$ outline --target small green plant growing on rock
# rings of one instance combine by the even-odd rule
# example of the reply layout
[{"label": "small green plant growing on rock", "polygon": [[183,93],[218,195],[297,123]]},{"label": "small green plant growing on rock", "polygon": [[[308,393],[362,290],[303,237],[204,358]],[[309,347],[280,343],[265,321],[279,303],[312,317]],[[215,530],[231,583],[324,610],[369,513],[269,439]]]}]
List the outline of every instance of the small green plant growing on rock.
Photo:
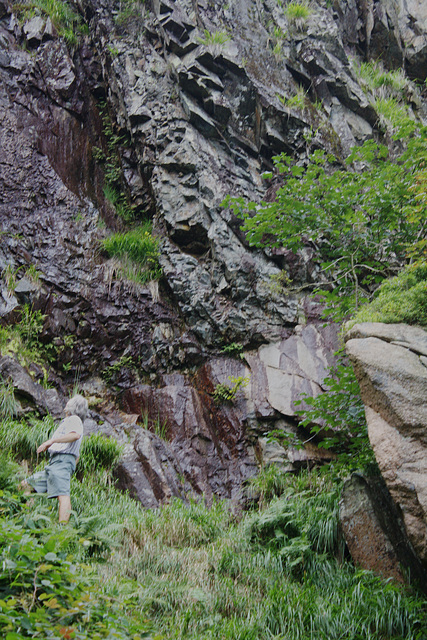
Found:
[{"label": "small green plant growing on rock", "polygon": [[398,137],[406,136],[413,133],[416,127],[416,123],[405,99],[405,95],[410,91],[415,92],[416,88],[405,75],[402,69],[386,71],[381,62],[371,61],[359,64],[353,61],[353,67],[362,87],[367,94],[373,107],[378,115],[379,124],[384,128],[389,130]]},{"label": "small green plant growing on rock", "polygon": [[142,5],[144,4],[144,0],[120,0],[120,8],[115,18],[116,24],[120,27],[126,27],[132,22],[139,20],[143,16],[142,9]]},{"label": "small green plant growing on rock", "polygon": [[13,269],[12,265],[8,264],[4,269],[2,273],[2,277],[6,285],[6,288],[9,295],[13,295],[16,287],[17,281],[17,274],[22,267],[18,267],[17,269]]},{"label": "small green plant growing on rock", "polygon": [[214,401],[218,404],[224,403],[225,404],[232,404],[236,397],[237,392],[241,387],[245,387],[249,381],[248,377],[241,376],[237,377],[233,376],[229,376],[229,379],[232,384],[232,387],[224,383],[218,383],[215,388],[213,395]]},{"label": "small green plant growing on rock", "polygon": [[228,33],[224,31],[220,31],[210,32],[206,29],[204,31],[204,36],[198,38],[199,43],[206,46],[215,45],[224,45],[231,39]]},{"label": "small green plant growing on rock", "polygon": [[101,243],[102,249],[107,253],[109,257],[118,257],[121,263],[121,273],[124,277],[140,284],[144,284],[151,280],[156,280],[160,278],[162,273],[158,260],[159,256],[159,249],[158,240],[151,233],[152,226],[150,220],[143,225],[136,227],[128,232],[124,233],[116,233],[104,239]]},{"label": "small green plant growing on rock", "polygon": [[234,342],[229,344],[222,347],[221,350],[222,353],[233,356],[241,357],[243,356],[242,352],[244,348],[242,344],[238,342]]},{"label": "small green plant growing on rock", "polygon": [[135,365],[133,360],[131,356],[122,355],[117,362],[109,366],[102,372],[102,376],[107,383],[111,382],[120,371],[124,368],[133,368]]},{"label": "small green plant growing on rock", "polygon": [[69,3],[64,0],[31,0],[26,4],[19,4],[15,5],[20,20],[24,22],[35,15],[40,15],[49,17],[59,36],[63,38],[69,46],[74,47],[78,44],[79,36],[87,32],[87,25],[82,24],[82,18],[72,7]]},{"label": "small green plant growing on rock", "polygon": [[[115,209],[117,215],[129,224],[135,220],[135,213],[132,207],[128,202],[127,198],[123,190],[123,172],[119,155],[119,146],[125,144],[125,137],[116,133],[106,103],[102,101],[99,104],[99,111],[103,125],[103,131],[105,138],[106,144],[104,148],[96,146],[92,147],[92,156],[95,161],[103,167],[105,181],[103,188],[104,195],[107,201],[111,203]],[[113,50],[109,51],[113,56]]]},{"label": "small green plant growing on rock", "polygon": [[303,0],[293,0],[288,3],[284,10],[285,15],[290,25],[294,26],[298,29],[302,29],[312,12],[310,8],[308,3]]},{"label": "small green plant growing on rock", "polygon": [[390,95],[391,93],[400,94],[408,88],[409,82],[402,69],[386,71],[380,62],[369,61],[371,62],[362,62],[358,68],[356,66],[356,72],[365,87],[373,91],[377,90],[381,91],[386,95]]},{"label": "small green plant growing on rock", "polygon": [[417,126],[415,119],[411,115],[406,105],[400,102],[396,98],[390,97],[377,97],[372,101],[372,105],[378,114],[379,122],[385,129],[390,129],[395,133],[397,137],[407,136],[413,133]]},{"label": "small green plant growing on rock", "polygon": [[303,112],[306,108],[308,99],[306,93],[302,87],[298,87],[297,91],[295,95],[289,98],[285,96],[277,96],[281,103],[287,108],[292,108],[297,109]]}]

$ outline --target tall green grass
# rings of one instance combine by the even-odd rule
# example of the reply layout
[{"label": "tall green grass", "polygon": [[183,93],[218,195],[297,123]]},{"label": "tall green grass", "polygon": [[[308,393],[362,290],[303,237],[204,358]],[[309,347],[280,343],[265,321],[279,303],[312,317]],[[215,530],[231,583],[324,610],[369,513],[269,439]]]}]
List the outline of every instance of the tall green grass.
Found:
[{"label": "tall green grass", "polygon": [[35,461],[37,457],[36,451],[38,446],[50,437],[55,428],[53,420],[49,415],[40,420],[31,417],[27,420],[0,420],[0,446],[4,451],[8,451],[18,459]]},{"label": "tall green grass", "polygon": [[74,483],[73,490],[79,515],[90,518],[99,513],[107,527],[110,522],[120,525],[115,534],[120,542],[107,563],[98,567],[107,588],[115,591],[119,600],[130,594],[165,638],[225,639],[246,638],[261,640],[276,638],[311,640],[325,639],[376,640],[416,638],[427,623],[425,601],[395,584],[386,582],[368,572],[358,571],[347,561],[336,558],[338,543],[337,517],[340,480],[311,471],[300,478],[290,478],[284,492],[262,511],[256,510],[235,518],[225,503],[217,502],[210,509],[203,501],[186,504],[176,499],[156,510],[145,510],[112,487]]},{"label": "tall green grass", "polygon": [[158,262],[159,254],[159,245],[158,241],[151,233],[152,227],[150,221],[125,233],[116,233],[104,239],[101,244],[102,248],[109,257],[114,257],[120,259],[122,275],[129,279],[143,284],[150,280],[155,280],[161,277],[161,269]]},{"label": "tall green grass", "polygon": [[122,452],[122,448],[115,439],[105,437],[101,434],[97,433],[83,438],[80,450],[80,457],[78,465],[78,471],[79,475],[85,475],[96,472],[98,473],[107,470],[113,471],[118,462]]}]

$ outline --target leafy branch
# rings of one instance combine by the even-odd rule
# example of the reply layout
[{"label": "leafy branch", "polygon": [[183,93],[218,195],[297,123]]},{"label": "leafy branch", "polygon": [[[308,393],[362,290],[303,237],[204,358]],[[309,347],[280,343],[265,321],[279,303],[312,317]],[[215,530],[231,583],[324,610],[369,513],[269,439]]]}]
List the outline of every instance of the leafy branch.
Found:
[{"label": "leafy branch", "polygon": [[[314,291],[324,295],[329,305],[337,304],[341,318],[371,299],[378,285],[386,278],[395,275],[408,260],[420,257],[427,248],[427,227],[425,217],[427,153],[426,149],[427,127],[405,141],[406,149],[393,159],[385,146],[369,140],[360,147],[353,149],[344,166],[338,167],[336,159],[322,151],[314,151],[305,166],[284,154],[274,158],[277,177],[282,180],[274,201],[257,203],[229,195],[222,203],[243,219],[243,229],[251,246],[285,247],[295,252],[306,246],[314,246],[322,272],[323,283]],[[263,176],[271,178],[273,174]]]}]

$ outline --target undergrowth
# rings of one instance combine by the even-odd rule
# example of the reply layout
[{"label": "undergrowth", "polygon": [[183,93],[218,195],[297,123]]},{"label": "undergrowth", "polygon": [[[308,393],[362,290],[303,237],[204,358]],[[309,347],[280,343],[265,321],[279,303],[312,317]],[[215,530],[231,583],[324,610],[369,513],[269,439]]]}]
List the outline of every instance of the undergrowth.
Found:
[{"label": "undergrowth", "polygon": [[[56,525],[56,505],[40,496],[32,506],[25,504],[20,496],[4,492],[0,498],[3,542],[2,561],[7,563],[7,580],[0,581],[3,615],[0,619],[0,628],[15,638],[35,637],[36,623],[43,637],[64,637],[58,627],[72,629],[75,638],[142,638],[150,620],[158,638],[225,639],[264,640],[281,637],[292,640],[389,639],[421,640],[427,621],[425,604],[416,594],[355,568],[340,555],[337,513],[341,479],[331,470],[305,472],[296,477],[283,473],[281,489],[272,501],[236,518],[223,500],[209,506],[202,500],[184,502],[176,499],[156,510],[148,510],[115,487],[108,469],[87,472],[83,481],[72,478],[73,514],[67,528]],[[84,615],[90,608],[90,618]]]}]

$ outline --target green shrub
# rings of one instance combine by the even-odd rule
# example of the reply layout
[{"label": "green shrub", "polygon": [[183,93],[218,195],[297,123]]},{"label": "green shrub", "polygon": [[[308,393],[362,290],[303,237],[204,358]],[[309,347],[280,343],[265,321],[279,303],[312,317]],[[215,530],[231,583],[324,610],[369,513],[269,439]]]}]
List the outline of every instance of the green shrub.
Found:
[{"label": "green shrub", "polygon": [[294,402],[298,407],[302,402],[309,407],[302,410],[297,410],[297,414],[301,417],[301,425],[309,428],[311,433],[318,435],[318,446],[330,449],[339,454],[339,461],[350,468],[369,467],[373,464],[375,459],[369,442],[364,407],[360,394],[359,385],[351,365],[345,364],[340,360],[337,364],[329,369],[330,373],[323,381],[323,385],[326,390],[315,397],[303,396],[301,400]]},{"label": "green shrub", "polygon": [[0,451],[0,490],[11,490],[15,487],[18,480],[22,477],[23,473],[22,467],[14,461],[9,451]]},{"label": "green shrub", "polygon": [[308,489],[298,492],[293,488],[289,486],[281,496],[273,500],[265,511],[253,515],[247,524],[249,536],[253,543],[275,550],[283,557],[286,564],[290,569],[307,563],[313,552],[320,553],[333,553],[337,547],[338,535],[338,504],[340,492],[338,484],[318,492]]},{"label": "green shrub", "polygon": [[325,298],[329,308],[339,319],[348,318],[365,300],[370,300],[379,284],[388,277],[394,275],[408,259],[409,253],[415,260],[424,254],[427,231],[424,201],[427,127],[405,141],[406,149],[396,158],[390,157],[388,149],[370,140],[353,149],[346,162],[349,167],[338,169],[336,159],[320,151],[311,153],[308,163],[303,166],[284,154],[275,158],[276,170],[283,181],[273,202],[249,202],[240,197],[227,197],[223,203],[244,220],[243,229],[251,246],[283,246],[295,252],[301,249],[309,242],[315,249],[319,264],[328,280],[322,289],[314,289]]},{"label": "green shrub", "polygon": [[116,440],[106,437],[98,433],[83,438],[80,453],[80,457],[78,465],[78,471],[79,475],[83,474],[100,472],[104,470],[113,471],[118,462],[122,452],[122,448]]},{"label": "green shrub", "polygon": [[421,261],[407,267],[397,276],[384,282],[378,290],[375,299],[369,304],[361,308],[348,325],[349,327],[356,323],[366,322],[403,323],[423,326],[427,326],[427,262]]}]

